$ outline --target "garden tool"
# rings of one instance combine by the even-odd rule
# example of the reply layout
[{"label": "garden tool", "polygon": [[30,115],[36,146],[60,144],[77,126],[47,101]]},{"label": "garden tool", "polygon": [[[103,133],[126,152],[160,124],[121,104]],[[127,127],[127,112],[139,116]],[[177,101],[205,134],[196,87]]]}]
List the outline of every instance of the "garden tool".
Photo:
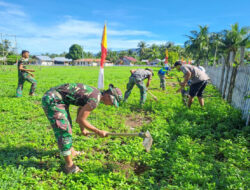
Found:
[{"label": "garden tool", "polygon": [[155,101],[158,101],[158,98],[149,91],[147,91],[153,98]]},{"label": "garden tool", "polygon": [[[177,91],[181,90],[182,98],[184,105],[187,105],[187,103],[188,91],[187,91],[182,87]],[[178,82],[181,83],[181,79],[180,81],[179,77],[177,77]]]},{"label": "garden tool", "polygon": [[[127,137],[125,136],[129,137],[138,136],[144,139],[142,145],[143,143],[144,149],[145,147],[146,152],[149,152],[151,148],[153,141],[153,139],[149,131],[147,130],[146,132],[134,133],[107,133],[108,136],[123,136]],[[95,133],[90,133],[87,135],[98,135]]]}]

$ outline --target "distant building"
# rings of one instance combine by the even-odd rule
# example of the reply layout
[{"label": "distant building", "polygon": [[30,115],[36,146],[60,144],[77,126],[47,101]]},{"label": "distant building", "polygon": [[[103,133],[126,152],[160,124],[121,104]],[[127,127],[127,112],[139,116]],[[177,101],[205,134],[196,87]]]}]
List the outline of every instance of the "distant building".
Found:
[{"label": "distant building", "polygon": [[150,60],[149,65],[156,65],[160,63],[162,61],[160,59],[156,59],[151,61]]},{"label": "distant building", "polygon": [[70,65],[68,64],[72,63],[72,59],[68,59],[64,57],[55,57],[53,60],[55,65]]},{"label": "distant building", "polygon": [[141,60],[141,62],[147,64],[148,65],[149,64],[149,60]]},{"label": "distant building", "polygon": [[[79,59],[74,61],[74,64],[80,66],[99,66],[101,61],[101,59],[87,58],[85,59]],[[106,59],[104,65],[107,66],[113,66],[113,63],[107,60]]]},{"label": "distant building", "polygon": [[138,61],[136,59],[132,57],[124,56],[124,57],[116,62],[119,64],[131,66],[133,65]]},{"label": "distant building", "polygon": [[36,64],[46,66],[48,66],[53,65],[53,61],[50,57],[46,56],[34,56],[34,61],[35,59],[34,64]]}]

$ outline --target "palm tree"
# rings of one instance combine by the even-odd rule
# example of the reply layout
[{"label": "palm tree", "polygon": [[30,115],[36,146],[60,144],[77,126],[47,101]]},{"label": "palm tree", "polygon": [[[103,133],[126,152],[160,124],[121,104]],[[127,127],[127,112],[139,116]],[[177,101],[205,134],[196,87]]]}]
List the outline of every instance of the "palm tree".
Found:
[{"label": "palm tree", "polygon": [[156,44],[152,44],[152,46],[150,48],[148,54],[149,52],[149,59],[153,60],[157,58],[159,58],[160,54],[159,48]]},{"label": "palm tree", "polygon": [[210,47],[211,53],[214,53],[214,58],[213,63],[214,67],[216,65],[217,55],[219,50],[223,43],[222,42],[222,34],[220,33],[212,33],[210,37],[210,45],[211,43]]},{"label": "palm tree", "polygon": [[139,52],[140,59],[142,59],[145,54],[147,46],[146,42],[142,41],[141,40],[138,44]]},{"label": "palm tree", "polygon": [[198,64],[203,60],[205,63],[206,64],[207,64],[209,48],[209,37],[208,26],[200,26],[199,24],[199,27],[200,31],[190,31],[191,35],[185,35],[189,38],[185,43],[185,47],[187,47],[187,52],[189,52],[193,54]]},{"label": "palm tree", "polygon": [[[239,63],[235,62],[235,57],[238,50],[240,46],[245,46],[248,42],[249,44],[249,28],[246,28],[244,27],[240,29],[238,23],[235,23],[235,24],[231,26],[231,30],[226,30],[222,33],[224,33],[223,41],[222,39],[224,45],[223,50],[224,48],[225,53],[227,53],[227,58],[226,63],[227,71],[225,81],[224,89],[223,94],[223,98],[225,98],[229,73],[229,67],[233,65],[233,63],[236,63],[236,67],[233,67],[233,68],[230,81],[229,91],[227,99],[230,103],[232,99],[232,94],[235,83],[235,79],[237,74],[237,70],[239,65]],[[230,53],[232,58],[231,60],[230,58]]]}]

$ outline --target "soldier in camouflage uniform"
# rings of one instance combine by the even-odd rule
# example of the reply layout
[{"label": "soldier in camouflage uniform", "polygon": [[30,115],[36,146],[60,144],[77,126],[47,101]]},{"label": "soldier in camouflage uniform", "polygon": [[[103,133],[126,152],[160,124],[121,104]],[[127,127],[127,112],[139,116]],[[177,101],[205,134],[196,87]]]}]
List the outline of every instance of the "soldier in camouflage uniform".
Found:
[{"label": "soldier in camouflage uniform", "polygon": [[25,81],[32,83],[30,90],[29,95],[33,96],[36,88],[37,82],[33,77],[35,76],[30,72],[35,72],[34,70],[28,69],[27,70],[26,65],[28,65],[29,52],[27,50],[23,50],[22,53],[22,57],[18,62],[18,85],[16,93],[17,98],[22,96],[23,85]]},{"label": "soldier in camouflage uniform", "polygon": [[87,118],[91,112],[93,110],[97,107],[100,101],[107,105],[114,105],[118,108],[119,103],[122,99],[122,94],[119,88],[115,88],[111,83],[108,90],[102,92],[95,88],[90,86],[78,83],[72,83],[68,84],[65,84],[52,88],[45,93],[42,99],[42,105],[46,115],[52,126],[57,141],[58,147],[62,156],[63,156],[66,162],[66,173],[73,173],[81,171],[78,167],[73,164],[72,157],[76,156],[80,154],[80,152],[75,151],[72,145],[72,121],[70,117],[69,110],[69,105],[79,106],[76,121],[79,125],[81,129],[82,135],[88,135],[88,131],[86,129],[90,130],[96,133],[100,136],[103,137],[107,136],[107,132],[98,129],[92,125],[87,121]]},{"label": "soldier in camouflage uniform", "polygon": [[[140,104],[142,105],[145,103],[147,94],[147,89],[149,86],[152,79],[153,73],[154,72],[150,69],[146,68],[147,69],[141,69],[133,70],[129,71],[131,72],[131,77],[130,75],[129,81],[127,85],[127,89],[125,93],[124,100],[125,103],[126,101],[129,96],[135,84],[140,90],[140,96],[141,94],[140,100]],[[146,87],[143,81],[146,79],[148,79]]]}]

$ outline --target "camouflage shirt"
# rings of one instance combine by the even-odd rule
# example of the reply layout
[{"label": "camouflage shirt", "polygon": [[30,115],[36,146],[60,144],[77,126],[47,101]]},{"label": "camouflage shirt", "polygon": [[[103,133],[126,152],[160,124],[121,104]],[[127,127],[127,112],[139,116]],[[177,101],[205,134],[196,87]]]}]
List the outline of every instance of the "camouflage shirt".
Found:
[{"label": "camouflage shirt", "polygon": [[146,79],[146,78],[151,79],[152,77],[152,73],[150,71],[143,69],[137,69],[131,76],[135,78],[139,81],[142,81]]},{"label": "camouflage shirt", "polygon": [[63,100],[65,104],[70,104],[78,106],[83,106],[87,104],[89,104],[92,109],[95,109],[98,105],[100,101],[101,96],[101,92],[97,89],[93,87],[79,83],[68,83],[56,87],[53,89],[60,93],[61,97],[62,95],[62,100]]},{"label": "camouflage shirt", "polygon": [[24,59],[23,56],[18,62],[17,66],[18,68],[18,75],[20,76],[24,76],[22,75],[27,72],[24,71],[21,71],[20,68],[21,63],[22,64],[24,69],[27,69],[28,61],[28,59]]}]

